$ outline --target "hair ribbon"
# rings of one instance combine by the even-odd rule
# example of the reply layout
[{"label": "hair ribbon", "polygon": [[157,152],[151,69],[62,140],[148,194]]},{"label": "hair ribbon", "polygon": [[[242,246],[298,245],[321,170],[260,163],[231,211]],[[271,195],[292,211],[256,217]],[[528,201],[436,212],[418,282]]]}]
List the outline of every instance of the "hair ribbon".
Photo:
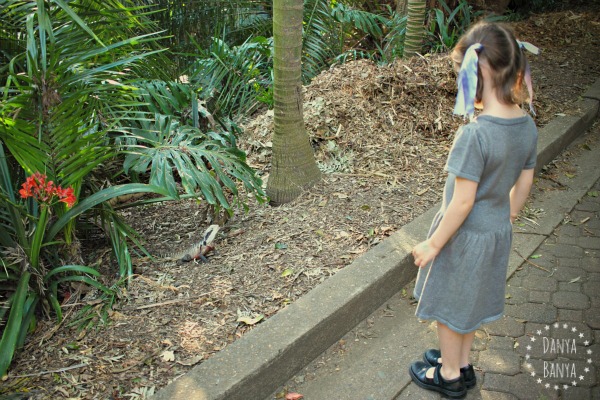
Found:
[{"label": "hair ribbon", "polygon": [[483,47],[480,43],[476,43],[468,47],[463,58],[459,72],[457,82],[458,90],[454,110],[454,114],[466,116],[467,114],[471,119],[474,114],[474,105],[477,87],[478,73],[478,55],[477,50],[479,50]]},{"label": "hair ribbon", "polygon": [[[533,99],[534,95],[531,74],[530,66],[527,60],[525,62],[525,74],[524,78],[529,95],[529,107],[532,114],[536,115],[533,105]],[[537,56],[540,52],[539,48],[528,42],[523,42],[516,40],[520,48],[528,51]]]}]

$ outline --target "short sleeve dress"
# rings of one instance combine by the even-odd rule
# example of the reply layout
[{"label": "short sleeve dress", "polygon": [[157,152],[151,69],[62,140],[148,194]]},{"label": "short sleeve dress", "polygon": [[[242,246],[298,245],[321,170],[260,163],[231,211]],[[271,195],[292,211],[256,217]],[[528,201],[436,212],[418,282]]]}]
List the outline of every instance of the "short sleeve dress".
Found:
[{"label": "short sleeve dress", "polygon": [[537,130],[534,122],[530,116],[506,119],[486,115],[482,115],[457,131],[445,169],[448,174],[444,189],[442,206],[434,219],[429,232],[430,237],[440,222],[452,198],[456,176],[478,182],[474,206],[464,222],[432,262],[419,271],[414,292],[415,298],[419,301],[415,315],[421,319],[439,321],[458,333],[468,333],[478,328],[481,324],[491,322],[501,317],[504,309],[506,275],[512,239],[512,226],[510,222],[510,191],[523,170],[535,168],[537,149]]}]

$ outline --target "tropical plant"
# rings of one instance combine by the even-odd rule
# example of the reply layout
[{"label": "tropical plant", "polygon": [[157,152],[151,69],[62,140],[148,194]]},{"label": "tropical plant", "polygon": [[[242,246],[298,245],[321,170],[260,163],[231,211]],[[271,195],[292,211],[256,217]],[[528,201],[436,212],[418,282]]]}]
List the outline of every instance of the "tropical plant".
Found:
[{"label": "tropical plant", "polygon": [[239,46],[229,46],[224,40],[214,38],[208,50],[203,50],[198,43],[196,50],[200,58],[189,67],[188,78],[191,85],[197,88],[199,98],[213,112],[215,117],[236,122],[256,109],[260,97],[263,97],[272,83],[271,75],[272,67],[272,38],[268,39],[260,36],[248,40]]},{"label": "tropical plant", "polygon": [[[92,268],[83,264],[77,245],[76,230],[78,217],[98,221],[111,243],[121,279],[132,275],[130,247],[141,244],[135,233],[115,211],[109,199],[135,193],[156,193],[164,200],[176,198],[174,168],[190,198],[206,196],[206,202],[230,212],[235,204],[245,205],[236,183],[240,181],[261,200],[264,196],[260,180],[245,163],[244,154],[235,147],[235,137],[216,126],[205,135],[198,127],[202,109],[195,89],[171,79],[177,70],[156,43],[160,38],[145,9],[119,0],[79,0],[66,3],[61,0],[27,2],[8,0],[0,11],[0,40],[9,39],[12,44],[2,55],[11,61],[0,72],[5,83],[0,104],[0,249],[3,267],[0,292],[7,300],[0,317],[5,326],[0,344],[0,376],[6,372],[16,348],[22,344],[29,327],[42,309],[61,318],[59,288],[65,282],[77,280],[96,286],[112,299],[116,289],[107,282],[99,283],[99,274]],[[104,171],[124,161],[133,180],[149,180],[161,186],[136,183],[114,185]],[[68,197],[74,196],[79,202],[67,210],[59,200],[66,195],[63,188],[69,188]],[[28,181],[28,199],[18,199],[15,188]],[[173,146],[171,130],[174,126],[175,130]]]},{"label": "tropical plant", "polygon": [[273,4],[274,18],[274,126],[272,164],[272,168],[267,185],[267,193],[272,204],[282,204],[293,200],[304,190],[320,180],[321,175],[316,163],[310,142],[305,130],[303,118],[301,69],[302,45],[303,0],[275,0]]},{"label": "tropical plant", "polygon": [[445,52],[453,48],[460,37],[482,12],[474,12],[467,0],[459,0],[458,5],[453,10],[442,0],[437,1],[441,7],[432,10],[433,16],[430,16],[430,21],[427,33],[431,39],[430,44],[430,48],[432,52]]}]

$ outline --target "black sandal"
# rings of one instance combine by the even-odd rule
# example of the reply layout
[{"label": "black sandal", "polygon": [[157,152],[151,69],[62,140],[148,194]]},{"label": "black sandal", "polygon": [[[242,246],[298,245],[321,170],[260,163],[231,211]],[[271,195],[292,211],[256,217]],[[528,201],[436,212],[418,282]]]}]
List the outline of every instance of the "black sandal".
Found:
[{"label": "black sandal", "polygon": [[416,361],[409,367],[409,373],[412,379],[419,387],[441,393],[451,398],[456,399],[464,398],[468,392],[462,374],[457,378],[450,380],[444,379],[441,374],[441,363],[434,367],[435,369],[433,378],[427,378],[426,375],[428,369],[433,367],[426,363],[421,361]]},{"label": "black sandal", "polygon": [[[476,386],[476,377],[473,366],[470,364],[466,367],[459,368],[462,376],[463,376],[465,383],[467,389],[471,389]],[[441,354],[440,350],[434,349],[430,349],[425,352],[423,356],[423,360],[431,366],[434,367],[441,364],[437,360],[441,358]]]}]

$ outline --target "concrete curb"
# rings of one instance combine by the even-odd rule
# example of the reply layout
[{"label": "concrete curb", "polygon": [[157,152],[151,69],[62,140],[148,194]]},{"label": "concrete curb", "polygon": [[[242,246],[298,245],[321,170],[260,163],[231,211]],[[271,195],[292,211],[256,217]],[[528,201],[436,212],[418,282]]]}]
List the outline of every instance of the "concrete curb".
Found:
[{"label": "concrete curb", "polygon": [[[411,248],[425,237],[433,216],[439,208],[439,204],[408,224],[336,274],[226,348],[158,392],[152,399],[221,400],[263,399],[267,397],[304,367],[415,278],[417,270],[412,263]],[[581,111],[577,116],[559,117],[539,131],[537,172],[556,157],[570,143],[589,128],[597,116],[600,108],[600,80],[597,80],[584,94],[578,105]],[[511,265],[520,261],[513,255]],[[509,275],[515,269],[509,268]]]}]

